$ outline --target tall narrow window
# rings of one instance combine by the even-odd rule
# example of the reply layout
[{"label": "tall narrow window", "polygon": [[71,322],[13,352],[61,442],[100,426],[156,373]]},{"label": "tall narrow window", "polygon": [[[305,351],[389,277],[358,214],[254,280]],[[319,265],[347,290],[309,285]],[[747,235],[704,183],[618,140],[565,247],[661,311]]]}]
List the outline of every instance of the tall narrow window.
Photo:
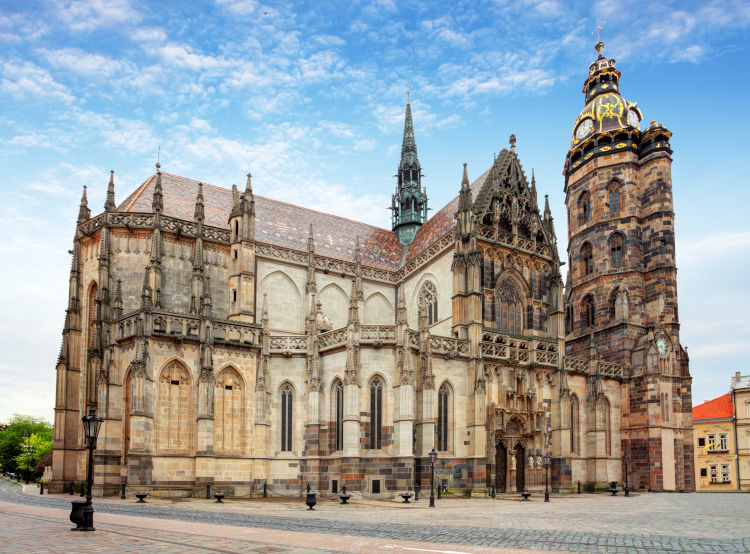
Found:
[{"label": "tall narrow window", "polygon": [[338,451],[343,449],[343,387],[341,381],[337,380],[333,387],[334,428],[333,433],[333,450]]},{"label": "tall narrow window", "polygon": [[517,285],[513,279],[507,277],[498,281],[496,296],[498,305],[497,314],[497,327],[504,331],[516,334],[521,334],[523,329],[522,323],[524,312],[521,294]]},{"label": "tall narrow window", "polygon": [[578,435],[579,431],[579,405],[578,398],[574,395],[572,395],[570,405],[570,448],[572,453],[579,453]]},{"label": "tall narrow window", "polygon": [[444,383],[439,389],[438,404],[437,439],[438,437],[438,451],[448,451],[448,414],[449,390],[448,385]]},{"label": "tall narrow window", "polygon": [[583,300],[581,305],[583,314],[582,312],[584,326],[589,327],[595,325],[595,308],[593,299],[591,295],[587,295]]},{"label": "tall narrow window", "polygon": [[608,305],[610,318],[613,319],[616,317],[617,307],[617,298],[619,294],[619,289],[617,286],[610,295]]},{"label": "tall narrow window", "polygon": [[591,221],[591,198],[589,192],[584,192],[581,196],[579,200],[580,210],[580,218],[582,223],[586,223]]},{"label": "tall narrow window", "polygon": [[435,285],[430,281],[426,281],[421,288],[419,298],[419,306],[427,311],[428,325],[432,325],[438,321],[438,306],[437,291]]},{"label": "tall narrow window", "polygon": [[587,243],[582,247],[581,254],[582,254],[583,268],[583,275],[589,275],[593,273],[593,255],[592,248],[591,244]]},{"label": "tall narrow window", "polygon": [[605,440],[606,452],[608,456],[612,454],[612,440],[611,417],[611,406],[609,401],[605,396],[603,404],[603,413],[605,429]]},{"label": "tall narrow window", "polygon": [[616,184],[612,184],[609,189],[609,206],[611,214],[615,214],[619,213],[620,207],[620,199],[619,188]]},{"label": "tall narrow window", "polygon": [[370,434],[369,449],[380,449],[382,446],[382,405],[383,383],[379,377],[375,377],[371,382],[370,387]]},{"label": "tall narrow window", "polygon": [[281,395],[281,451],[292,452],[292,430],[293,398],[293,391],[291,386],[288,384],[282,388]]},{"label": "tall narrow window", "polygon": [[621,267],[622,263],[622,251],[623,245],[622,236],[618,234],[614,234],[610,240],[611,265],[613,268],[617,268]]}]

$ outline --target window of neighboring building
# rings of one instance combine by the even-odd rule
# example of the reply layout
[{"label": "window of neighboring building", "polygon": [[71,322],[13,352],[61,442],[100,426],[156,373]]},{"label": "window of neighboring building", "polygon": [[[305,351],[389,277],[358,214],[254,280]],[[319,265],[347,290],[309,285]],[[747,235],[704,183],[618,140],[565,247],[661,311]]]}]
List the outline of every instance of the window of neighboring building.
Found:
[{"label": "window of neighboring building", "polygon": [[707,441],[708,451],[712,451],[716,450],[716,435],[712,434],[708,434],[707,437]]},{"label": "window of neighboring building", "polygon": [[703,477],[707,477],[707,468],[701,468],[700,471],[700,476]]},{"label": "window of neighboring building", "polygon": [[721,472],[722,482],[729,482],[730,480],[729,465],[724,463],[721,467]]},{"label": "window of neighboring building", "polygon": [[699,438],[698,439],[698,446],[700,447],[704,447],[705,445],[705,438],[703,437]]},{"label": "window of neighboring building", "polygon": [[723,451],[727,451],[728,449],[728,443],[727,434],[720,434],[719,437],[719,442],[718,449]]},{"label": "window of neighboring building", "polygon": [[711,465],[710,467],[709,465],[710,471],[710,482],[713,483],[717,483],[718,481],[718,473],[717,466],[715,465]]}]

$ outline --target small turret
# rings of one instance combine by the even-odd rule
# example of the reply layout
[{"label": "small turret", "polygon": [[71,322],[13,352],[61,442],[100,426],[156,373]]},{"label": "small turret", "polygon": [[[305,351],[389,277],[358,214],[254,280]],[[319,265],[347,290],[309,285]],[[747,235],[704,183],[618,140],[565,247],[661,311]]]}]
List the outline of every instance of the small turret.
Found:
[{"label": "small turret", "polygon": [[114,178],[114,170],[111,170],[110,173],[110,180],[109,180],[107,192],[105,204],[104,206],[105,212],[113,212],[116,208],[115,201]]},{"label": "small turret", "polygon": [[91,218],[91,212],[88,206],[86,186],[84,185],[81,199],[80,204],[78,218],[78,224],[83,223]]}]

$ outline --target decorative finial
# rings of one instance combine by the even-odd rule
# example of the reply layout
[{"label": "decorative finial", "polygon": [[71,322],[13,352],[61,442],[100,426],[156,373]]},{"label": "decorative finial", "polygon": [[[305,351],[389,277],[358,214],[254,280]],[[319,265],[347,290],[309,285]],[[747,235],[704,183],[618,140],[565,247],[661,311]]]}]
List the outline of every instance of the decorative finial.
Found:
[{"label": "decorative finial", "polygon": [[411,91],[407,90],[407,104],[410,103],[410,92]]},{"label": "decorative finial", "polygon": [[513,152],[515,152],[516,138],[515,134],[511,134],[509,138],[509,141],[512,153]]},{"label": "decorative finial", "polygon": [[157,171],[159,171],[161,166],[160,163],[160,146],[159,144],[157,155],[157,160],[156,165]]},{"label": "decorative finial", "polygon": [[246,188],[245,192],[247,193],[248,192],[252,193],[252,189],[251,182],[252,176],[250,172],[248,172],[247,175]]}]

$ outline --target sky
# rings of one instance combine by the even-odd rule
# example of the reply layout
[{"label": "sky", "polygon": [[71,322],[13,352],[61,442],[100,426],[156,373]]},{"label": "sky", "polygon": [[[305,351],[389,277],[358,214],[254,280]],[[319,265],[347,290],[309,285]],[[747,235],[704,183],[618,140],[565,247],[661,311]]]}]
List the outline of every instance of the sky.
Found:
[{"label": "sky", "polygon": [[243,184],[249,170],[257,194],[390,228],[390,203],[400,151],[406,95],[410,91],[417,144],[431,207],[436,211],[458,193],[464,161],[472,180],[488,168],[512,132],[518,137],[517,151],[528,177],[534,168],[541,202],[548,193],[564,260],[567,234],[562,169],[576,117],[585,104],[581,89],[594,53],[596,19],[607,56],[616,58],[624,98],[638,102],[646,121],[656,120],[672,131],[673,169],[681,340],[690,355],[694,404],[724,394],[735,371],[750,374],[750,292],[746,282],[750,273],[749,168],[747,151],[750,19],[750,1],[627,1],[565,2],[556,0],[344,1],[313,2],[80,0],[0,1],[0,215],[4,228],[0,238],[0,421],[18,412],[52,419],[56,366],[66,305],[71,246],[82,186],[86,184],[92,213],[102,212],[110,168],[114,170],[118,203],[153,173],[158,151],[163,171],[226,187]]}]

